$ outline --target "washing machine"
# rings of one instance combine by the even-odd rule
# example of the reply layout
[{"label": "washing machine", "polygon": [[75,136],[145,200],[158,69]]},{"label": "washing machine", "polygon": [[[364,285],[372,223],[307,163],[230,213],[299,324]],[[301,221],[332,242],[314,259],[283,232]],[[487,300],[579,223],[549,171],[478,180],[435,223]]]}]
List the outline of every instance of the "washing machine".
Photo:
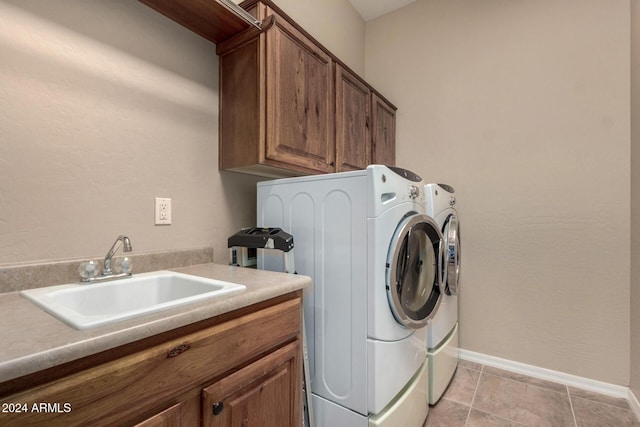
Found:
[{"label": "washing machine", "polygon": [[429,365],[429,403],[433,405],[439,400],[452,379],[458,364],[458,292],[460,265],[460,229],[458,217],[455,207],[455,190],[450,186],[443,184],[427,184],[425,187],[426,213],[436,221],[443,235],[445,246],[445,255],[440,266],[440,271],[445,285],[441,303],[427,329],[427,354]]},{"label": "washing machine", "polygon": [[[426,358],[426,326],[440,304],[444,289],[440,268],[445,254],[442,234],[435,220],[425,214],[424,184],[419,176],[407,170],[372,164],[366,170],[273,180],[257,183],[257,226],[279,227],[294,236],[296,271],[312,277],[312,288],[305,289],[303,297],[314,418],[316,427],[422,426],[428,412],[428,362]],[[258,255],[258,268],[279,271],[283,268],[281,257],[262,251]]]}]

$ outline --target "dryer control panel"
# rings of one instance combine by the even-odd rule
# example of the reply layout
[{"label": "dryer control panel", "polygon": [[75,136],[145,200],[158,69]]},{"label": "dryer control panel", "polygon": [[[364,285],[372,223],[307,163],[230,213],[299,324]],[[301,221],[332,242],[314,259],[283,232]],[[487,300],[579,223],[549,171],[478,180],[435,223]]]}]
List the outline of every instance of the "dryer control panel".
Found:
[{"label": "dryer control panel", "polygon": [[418,186],[414,185],[410,185],[409,188],[409,198],[414,200],[418,198],[420,194],[420,190]]},{"label": "dryer control panel", "polygon": [[[386,166],[378,165],[369,165],[366,170],[366,176],[367,182],[366,186],[367,192],[372,195],[367,197],[367,215],[371,218],[376,217],[385,211],[397,205],[405,203],[411,203],[416,205],[408,209],[419,213],[423,213],[425,204],[425,195],[424,184],[417,175],[406,170],[397,168],[393,169]],[[350,172],[349,173],[354,174],[357,172]]]},{"label": "dryer control panel", "polygon": [[414,185],[413,184],[408,186],[408,195],[409,199],[413,200],[419,203],[423,203],[425,202],[425,198],[423,188],[422,186]]}]

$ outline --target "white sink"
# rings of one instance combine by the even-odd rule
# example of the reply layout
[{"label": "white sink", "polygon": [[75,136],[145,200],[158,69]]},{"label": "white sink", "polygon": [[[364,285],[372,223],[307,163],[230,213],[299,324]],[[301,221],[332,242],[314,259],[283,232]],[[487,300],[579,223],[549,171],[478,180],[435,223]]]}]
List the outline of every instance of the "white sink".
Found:
[{"label": "white sink", "polygon": [[150,313],[241,291],[245,289],[244,285],[168,271],[158,271],[151,273],[136,274],[128,278],[99,283],[81,284],[68,284],[21,291],[20,294],[54,316],[77,329],[85,329],[104,325]]}]

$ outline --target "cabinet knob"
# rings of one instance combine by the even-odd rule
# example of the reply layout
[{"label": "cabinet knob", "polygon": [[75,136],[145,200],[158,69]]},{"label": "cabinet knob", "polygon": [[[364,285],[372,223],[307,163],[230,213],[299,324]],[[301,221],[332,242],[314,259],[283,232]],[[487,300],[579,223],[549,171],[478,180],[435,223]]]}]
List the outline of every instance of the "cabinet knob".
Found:
[{"label": "cabinet knob", "polygon": [[335,162],[333,161],[331,161],[329,165],[332,167],[336,166],[335,165]]},{"label": "cabinet knob", "polygon": [[224,406],[223,402],[217,402],[212,405],[213,415],[216,416],[220,414],[224,408]]}]

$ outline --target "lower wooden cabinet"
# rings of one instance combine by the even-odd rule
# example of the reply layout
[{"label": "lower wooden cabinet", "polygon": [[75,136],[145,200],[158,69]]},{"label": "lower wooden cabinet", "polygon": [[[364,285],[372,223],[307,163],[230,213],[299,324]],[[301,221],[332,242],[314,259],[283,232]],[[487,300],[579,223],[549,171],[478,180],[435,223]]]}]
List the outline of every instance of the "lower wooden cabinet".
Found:
[{"label": "lower wooden cabinet", "polygon": [[271,354],[204,389],[203,394],[202,414],[203,426],[212,427],[240,426],[245,427],[253,426],[268,427],[298,427],[301,423],[301,415],[298,407],[294,407],[288,403],[301,400],[301,388],[299,384],[297,372],[301,370],[299,342],[295,342]]},{"label": "lower wooden cabinet", "polygon": [[135,425],[135,427],[184,427],[197,426],[201,425],[201,399],[200,394],[195,394],[191,397],[171,406]]},{"label": "lower wooden cabinet", "polygon": [[[33,375],[24,381],[24,388],[10,394],[0,395],[0,401],[25,404],[28,411],[0,414],[0,426],[51,425],[73,426],[78,425],[105,426],[123,425],[154,426],[195,426],[201,423],[208,426],[295,426],[300,425],[302,377],[301,350],[301,302],[300,291],[273,302],[257,304],[254,312],[245,307],[236,317],[229,313],[218,323],[214,318],[204,322],[202,330],[192,324],[185,334],[171,332],[147,339],[153,344],[147,348],[143,342],[132,343],[124,356],[118,357],[118,349],[96,356],[97,364],[88,368],[86,360],[77,361],[77,372],[50,381],[51,371]],[[32,411],[32,406],[49,403],[49,411]],[[220,411],[213,412],[213,404],[220,402]],[[64,366],[65,372],[74,372],[73,366]]]}]

